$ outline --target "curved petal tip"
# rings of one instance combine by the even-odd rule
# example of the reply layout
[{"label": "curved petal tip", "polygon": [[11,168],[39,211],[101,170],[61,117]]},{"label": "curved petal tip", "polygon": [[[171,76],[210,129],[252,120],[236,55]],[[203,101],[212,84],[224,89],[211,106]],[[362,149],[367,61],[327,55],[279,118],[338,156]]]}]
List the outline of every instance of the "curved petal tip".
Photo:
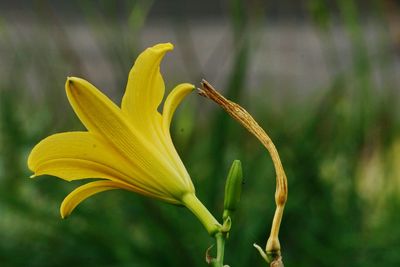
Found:
[{"label": "curved petal tip", "polygon": [[73,86],[71,86],[75,83],[81,84],[84,83],[89,83],[83,79],[76,77],[72,77],[68,76],[66,80],[65,87],[68,91],[68,89],[73,89]]},{"label": "curved petal tip", "polygon": [[157,44],[149,48],[150,49],[155,51],[156,52],[163,52],[170,51],[174,49],[174,45],[173,44],[168,42],[169,43],[163,43]]}]

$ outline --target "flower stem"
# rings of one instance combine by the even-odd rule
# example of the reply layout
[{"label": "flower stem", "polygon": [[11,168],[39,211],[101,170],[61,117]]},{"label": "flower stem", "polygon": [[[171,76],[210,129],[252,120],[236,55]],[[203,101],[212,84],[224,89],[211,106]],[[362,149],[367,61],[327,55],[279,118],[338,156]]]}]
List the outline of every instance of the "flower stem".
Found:
[{"label": "flower stem", "polygon": [[224,262],[224,255],[225,241],[225,237],[224,233],[220,232],[219,232],[215,234],[215,238],[217,246],[217,254],[216,258],[212,259],[211,263],[212,267],[224,267],[223,260]]},{"label": "flower stem", "polygon": [[212,236],[217,235],[220,231],[221,225],[209,211],[195,195],[196,194],[187,194],[183,196],[182,201],[185,206],[197,217],[206,229],[208,233]]},{"label": "flower stem", "polygon": [[196,194],[186,194],[182,199],[183,204],[197,217],[206,229],[209,234],[215,238],[217,246],[217,254],[216,258],[212,258],[210,262],[211,266],[216,267],[225,267],[223,263],[224,257],[224,253],[226,233],[223,232],[222,226],[195,195]]}]

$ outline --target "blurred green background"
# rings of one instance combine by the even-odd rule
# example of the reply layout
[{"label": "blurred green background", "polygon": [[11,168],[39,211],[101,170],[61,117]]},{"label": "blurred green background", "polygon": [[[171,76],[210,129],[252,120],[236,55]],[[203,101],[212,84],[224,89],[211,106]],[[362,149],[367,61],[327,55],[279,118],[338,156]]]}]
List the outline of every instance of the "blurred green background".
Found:
[{"label": "blurred green background", "polygon": [[[119,190],[99,194],[87,200],[66,220],[60,219],[58,208],[63,198],[80,183],[68,183],[53,177],[41,177],[30,181],[26,161],[29,151],[37,142],[52,133],[83,129],[65,97],[64,84],[67,76],[82,77],[92,82],[119,104],[124,90],[128,72],[139,52],[154,43],[171,41],[176,49],[165,58],[162,68],[168,91],[179,82],[199,83],[205,77],[220,91],[249,110],[270,135],[278,149],[289,180],[289,196],[281,231],[283,256],[287,266],[400,266],[400,134],[399,130],[400,42],[400,1],[374,0],[241,1],[237,0],[215,1],[2,1],[0,6],[0,266],[206,266],[204,252],[213,242],[195,218],[186,210]],[[230,238],[226,246],[226,263],[232,266],[267,266],[252,246],[254,242],[265,245],[274,210],[275,177],[270,157],[257,140],[211,102],[193,93],[180,108],[174,120],[172,131],[176,146],[196,186],[198,195],[215,216],[221,217],[225,177],[233,159],[242,160],[245,181],[241,206],[234,220]]]}]

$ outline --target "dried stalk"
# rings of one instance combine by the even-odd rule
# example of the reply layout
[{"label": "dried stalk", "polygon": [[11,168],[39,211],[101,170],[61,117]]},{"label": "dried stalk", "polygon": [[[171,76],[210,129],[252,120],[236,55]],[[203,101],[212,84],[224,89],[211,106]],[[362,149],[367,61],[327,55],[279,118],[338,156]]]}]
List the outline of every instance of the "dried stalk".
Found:
[{"label": "dried stalk", "polygon": [[263,144],[271,156],[274,166],[276,174],[276,187],[275,198],[276,208],[272,224],[270,235],[267,242],[265,252],[257,245],[253,244],[259,251],[265,260],[273,266],[283,267],[283,264],[281,254],[281,248],[278,236],[288,192],[287,183],[287,179],[278,153],[275,146],[270,138],[249,113],[239,105],[227,99],[216,91],[204,78],[202,81],[202,89],[198,88],[199,94],[200,95],[213,101],[223,108],[227,113],[241,124]]}]

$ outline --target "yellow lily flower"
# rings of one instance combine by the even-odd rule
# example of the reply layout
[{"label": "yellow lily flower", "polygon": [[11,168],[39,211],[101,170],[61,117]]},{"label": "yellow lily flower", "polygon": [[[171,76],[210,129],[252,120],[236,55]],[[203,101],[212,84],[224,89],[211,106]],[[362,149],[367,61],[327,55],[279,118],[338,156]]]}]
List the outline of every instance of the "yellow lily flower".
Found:
[{"label": "yellow lily flower", "polygon": [[74,77],[68,77],[65,87],[68,99],[78,117],[87,129],[87,132],[70,132],[54,134],[44,139],[33,148],[28,159],[28,168],[34,172],[33,177],[46,174],[56,176],[68,181],[90,178],[101,178],[79,187],[70,193],[61,204],[60,211],[62,218],[68,216],[80,202],[97,193],[114,189],[124,189],[174,204],[187,206],[199,219],[211,235],[219,229],[219,224],[215,219],[197,198],[193,184],[172,142],[169,128],[175,110],[184,97],[195,88],[192,84],[183,83],[175,87],[167,97],[161,115],[157,109],[163,99],[165,88],[163,79],[160,72],[160,63],[165,54],[174,48],[172,44],[166,43],[150,47],[140,54],[129,74],[125,95],[122,100],[121,108],[116,105],[93,85],[82,79]]}]

